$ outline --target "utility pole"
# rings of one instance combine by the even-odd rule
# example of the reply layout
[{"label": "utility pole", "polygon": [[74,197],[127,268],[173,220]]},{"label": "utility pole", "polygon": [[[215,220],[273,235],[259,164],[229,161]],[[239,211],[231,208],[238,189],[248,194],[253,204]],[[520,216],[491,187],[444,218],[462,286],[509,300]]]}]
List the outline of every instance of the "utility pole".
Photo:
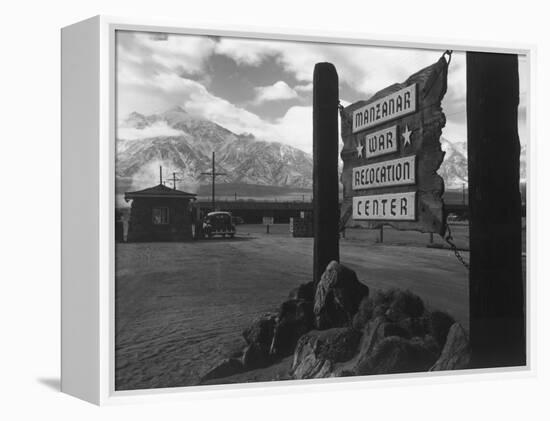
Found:
[{"label": "utility pole", "polygon": [[163,185],[163,179],[162,170],[162,166],[159,166],[160,183],[160,185]]},{"label": "utility pole", "polygon": [[222,173],[216,172],[215,167],[215,152],[212,152],[212,168],[211,172],[204,172],[200,174],[203,175],[207,175],[212,177],[212,209],[214,212],[215,208],[215,182],[216,176],[227,175],[226,173]]},{"label": "utility pole", "polygon": [[182,181],[182,179],[176,177],[177,172],[173,172],[172,175],[172,179],[168,181],[171,181],[173,185],[173,189],[175,190],[177,189],[176,184],[177,181]]}]

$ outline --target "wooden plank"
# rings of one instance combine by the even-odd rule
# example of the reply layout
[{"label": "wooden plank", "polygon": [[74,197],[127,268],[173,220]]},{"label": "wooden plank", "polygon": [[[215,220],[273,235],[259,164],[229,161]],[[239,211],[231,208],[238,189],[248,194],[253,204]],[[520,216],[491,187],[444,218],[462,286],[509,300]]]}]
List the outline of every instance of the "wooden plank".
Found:
[{"label": "wooden plank", "polygon": [[518,118],[519,88],[517,55],[482,53],[467,53],[467,98],[469,199],[470,209],[470,338],[472,349],[472,367],[477,368],[511,366],[524,366],[526,361],[525,322],[525,301],[522,268],[521,200],[519,175],[520,147],[517,125]]}]

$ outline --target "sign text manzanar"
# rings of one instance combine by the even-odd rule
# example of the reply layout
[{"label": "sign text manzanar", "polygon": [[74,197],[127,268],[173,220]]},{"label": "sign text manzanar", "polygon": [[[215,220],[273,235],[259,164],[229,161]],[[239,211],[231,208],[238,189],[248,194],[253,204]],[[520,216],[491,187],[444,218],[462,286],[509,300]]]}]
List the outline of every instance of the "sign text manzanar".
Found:
[{"label": "sign text manzanar", "polygon": [[416,85],[412,84],[379,100],[373,102],[353,111],[353,133],[363,130],[393,119],[412,113],[416,112]]},{"label": "sign text manzanar", "polygon": [[447,73],[448,63],[444,56],[435,63],[409,77],[405,82],[387,87],[368,100],[355,102],[341,111],[341,131],[344,144],[341,154],[344,164],[342,179],[344,190],[344,199],[341,211],[341,227],[359,227],[374,228],[387,223],[397,228],[443,234],[446,229],[442,197],[444,187],[443,180],[437,173],[444,156],[439,139],[446,120],[440,105],[447,88]]}]

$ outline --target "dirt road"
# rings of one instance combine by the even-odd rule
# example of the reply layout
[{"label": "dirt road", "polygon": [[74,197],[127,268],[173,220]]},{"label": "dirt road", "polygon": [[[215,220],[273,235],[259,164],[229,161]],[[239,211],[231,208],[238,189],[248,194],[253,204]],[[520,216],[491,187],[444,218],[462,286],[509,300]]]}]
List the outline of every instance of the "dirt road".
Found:
[{"label": "dirt road", "polygon": [[[118,244],[116,250],[116,384],[118,390],[192,385],[217,361],[227,355],[230,350],[242,348],[241,331],[258,315],[277,308],[294,286],[310,280],[312,271],[312,239],[290,238],[287,225],[271,227],[269,236],[263,226],[239,226],[239,235],[234,239],[220,239],[187,243]],[[468,326],[468,273],[449,250],[428,248],[421,244],[404,246],[361,241],[353,238],[341,241],[341,262],[353,268],[363,282],[373,289],[394,287],[410,289],[421,296],[428,306],[447,311],[464,325]]]}]

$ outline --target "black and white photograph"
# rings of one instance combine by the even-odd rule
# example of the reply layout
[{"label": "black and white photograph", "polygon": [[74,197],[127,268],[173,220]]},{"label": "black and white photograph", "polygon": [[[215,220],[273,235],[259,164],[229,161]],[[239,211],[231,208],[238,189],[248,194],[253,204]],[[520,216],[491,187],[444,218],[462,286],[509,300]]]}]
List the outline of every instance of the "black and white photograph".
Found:
[{"label": "black and white photograph", "polygon": [[408,48],[176,33],[117,30],[115,41],[115,211],[114,383],[116,391],[413,373],[454,372],[462,370],[526,366],[527,152],[529,139],[526,125],[528,74],[526,56],[504,53]]},{"label": "black and white photograph", "polygon": [[549,420],[550,356],[550,266],[547,262],[550,150],[546,117],[550,112],[550,40],[544,3],[419,0],[298,2],[133,0],[51,1],[24,0],[4,4],[2,56],[2,276],[2,420],[74,420],[357,421],[361,419],[391,421]]}]

